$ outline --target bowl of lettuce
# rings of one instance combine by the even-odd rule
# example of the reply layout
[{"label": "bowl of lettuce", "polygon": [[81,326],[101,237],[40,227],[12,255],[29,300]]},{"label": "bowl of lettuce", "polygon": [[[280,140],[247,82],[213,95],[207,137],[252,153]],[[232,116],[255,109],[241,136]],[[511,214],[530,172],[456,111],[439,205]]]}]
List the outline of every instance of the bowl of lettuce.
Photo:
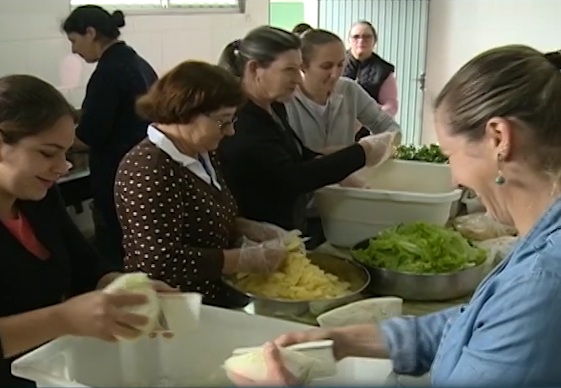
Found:
[{"label": "bowl of lettuce", "polygon": [[413,301],[442,301],[460,298],[473,292],[485,275],[487,252],[473,244],[459,233],[445,227],[421,221],[400,225],[384,230],[375,237],[360,242],[351,249],[351,256],[367,268],[371,276],[369,291],[375,295],[394,296]]}]

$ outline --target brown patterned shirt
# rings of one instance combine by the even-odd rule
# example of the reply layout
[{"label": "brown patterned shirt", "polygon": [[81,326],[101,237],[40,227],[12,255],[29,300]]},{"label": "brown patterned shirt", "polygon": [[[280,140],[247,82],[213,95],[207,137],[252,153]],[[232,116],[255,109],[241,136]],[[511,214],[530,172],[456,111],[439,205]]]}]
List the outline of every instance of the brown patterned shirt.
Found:
[{"label": "brown patterned shirt", "polygon": [[204,303],[227,307],[239,307],[247,303],[246,299],[223,284],[221,279],[224,258],[223,250],[230,248],[235,238],[235,222],[237,210],[234,200],[220,173],[219,164],[214,155],[210,155],[210,160],[215,168],[219,188],[204,181],[187,167],[175,160],[146,138],[128,153],[122,161],[116,178],[115,193],[116,208],[122,226],[125,252],[125,270],[130,271],[143,271],[155,279],[161,280],[186,292],[199,292],[204,295]]}]

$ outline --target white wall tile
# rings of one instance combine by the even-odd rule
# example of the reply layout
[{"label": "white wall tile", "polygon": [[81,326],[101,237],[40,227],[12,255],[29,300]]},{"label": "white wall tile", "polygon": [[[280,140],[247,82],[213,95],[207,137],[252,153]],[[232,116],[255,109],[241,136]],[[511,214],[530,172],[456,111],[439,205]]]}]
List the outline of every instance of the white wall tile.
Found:
[{"label": "white wall tile", "polygon": [[[35,75],[48,81],[60,89],[74,105],[80,106],[84,95],[85,86],[95,66],[86,64],[79,58],[70,53],[70,46],[60,28],[61,23],[70,11],[69,0],[0,0],[0,76],[17,73],[26,73]],[[232,40],[243,37],[251,28],[268,23],[269,9],[268,0],[246,0],[246,14],[206,14],[126,15],[126,25],[123,29],[123,38],[161,74],[181,62],[190,59],[202,60],[215,63],[223,47]]]}]

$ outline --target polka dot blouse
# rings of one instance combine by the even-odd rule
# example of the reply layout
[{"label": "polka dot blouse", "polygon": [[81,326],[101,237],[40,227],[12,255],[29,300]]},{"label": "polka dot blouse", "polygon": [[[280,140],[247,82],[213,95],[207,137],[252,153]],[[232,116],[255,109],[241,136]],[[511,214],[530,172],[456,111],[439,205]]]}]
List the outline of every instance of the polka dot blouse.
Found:
[{"label": "polka dot blouse", "polygon": [[163,151],[146,139],[131,150],[122,161],[116,178],[115,197],[116,208],[123,232],[125,255],[125,271],[139,271],[147,272],[152,278],[164,281],[173,286],[179,286],[182,291],[199,292],[203,294],[205,303],[226,307],[239,307],[244,304],[243,298],[222,283],[223,250],[230,248],[235,238],[235,221],[237,210],[234,200],[221,175],[218,160],[211,154],[211,160],[216,171],[221,190],[205,182],[187,168],[172,159]]}]

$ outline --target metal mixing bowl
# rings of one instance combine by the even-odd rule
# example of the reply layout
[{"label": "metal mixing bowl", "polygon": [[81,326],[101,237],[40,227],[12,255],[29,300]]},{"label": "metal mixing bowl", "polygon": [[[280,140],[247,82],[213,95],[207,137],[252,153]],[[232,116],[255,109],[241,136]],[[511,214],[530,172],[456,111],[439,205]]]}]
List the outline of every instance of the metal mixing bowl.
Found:
[{"label": "metal mixing bowl", "polygon": [[370,281],[370,275],[363,265],[354,260],[345,259],[325,254],[311,252],[307,256],[315,266],[316,265],[326,272],[335,275],[341,280],[350,283],[350,293],[344,296],[336,298],[320,300],[298,301],[269,298],[249,293],[237,287],[233,281],[234,277],[224,277],[224,282],[229,286],[252,299],[255,314],[277,317],[299,317],[310,313],[315,316],[329,310],[352,302],[361,299],[361,294],[366,288]]},{"label": "metal mixing bowl", "polygon": [[[486,274],[486,268],[485,263],[458,272],[437,274],[420,274],[394,271],[381,268],[366,264],[361,262],[371,275],[371,281],[368,290],[372,294],[384,296],[396,296],[408,301],[446,301],[456,299],[470,294],[475,290]],[[367,248],[370,240],[368,239],[360,242],[352,247],[351,255],[354,257],[353,251]]]}]

